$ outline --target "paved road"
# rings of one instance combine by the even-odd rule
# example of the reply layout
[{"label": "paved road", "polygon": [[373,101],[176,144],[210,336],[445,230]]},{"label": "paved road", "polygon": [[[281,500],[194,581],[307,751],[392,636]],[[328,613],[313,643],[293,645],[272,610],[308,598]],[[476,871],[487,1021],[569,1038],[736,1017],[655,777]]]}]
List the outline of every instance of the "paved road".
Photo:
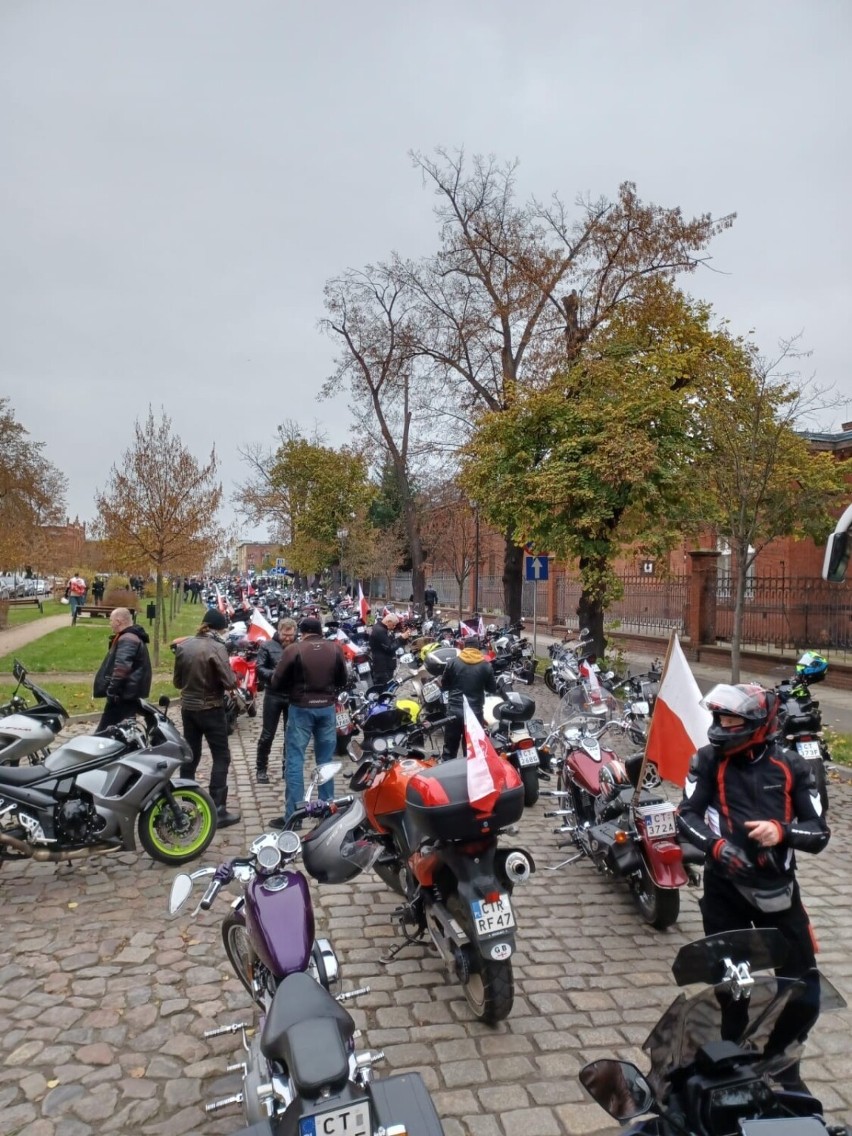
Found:
[{"label": "paved road", "polygon": [[[5,1136],[173,1136],[231,1134],[240,1127],[238,1109],[206,1119],[201,1103],[233,1090],[237,1081],[224,1067],[239,1056],[232,1038],[203,1039],[204,1029],[250,1016],[247,1000],[224,959],[217,929],[226,905],[198,919],[167,922],[164,912],[172,872],[139,855],[121,853],[70,869],[30,863],[0,871],[4,952],[0,960],[0,1128]],[[702,933],[695,894],[685,894],[680,922],[665,934],[641,925],[627,895],[580,862],[557,874],[541,871],[515,896],[519,928],[516,1004],[511,1018],[494,1029],[477,1024],[434,956],[411,947],[387,967],[378,958],[395,937],[390,917],[396,901],[371,874],[346,887],[315,888],[318,930],[332,939],[343,964],[344,984],[373,987],[352,1012],[365,1031],[362,1044],[385,1049],[387,1070],[421,1069],[451,1136],[578,1136],[612,1126],[582,1092],[576,1073],[586,1060],[613,1054],[648,1066],[638,1047],[675,992],[669,968],[679,946]],[[852,827],[852,784],[832,786],[835,838],[820,858],[802,857],[802,886],[822,945],[821,966],[849,1000],[852,996],[852,916],[848,842],[841,836]],[[803,1070],[835,1119],[852,1122],[851,1012],[824,1016],[809,1044]],[[251,779],[257,722],[243,721],[233,744],[232,792],[242,806],[243,822],[218,836],[206,863],[239,853],[281,807],[281,782],[258,789]],[[520,837],[542,866],[558,859],[543,802],[524,815]]]}]

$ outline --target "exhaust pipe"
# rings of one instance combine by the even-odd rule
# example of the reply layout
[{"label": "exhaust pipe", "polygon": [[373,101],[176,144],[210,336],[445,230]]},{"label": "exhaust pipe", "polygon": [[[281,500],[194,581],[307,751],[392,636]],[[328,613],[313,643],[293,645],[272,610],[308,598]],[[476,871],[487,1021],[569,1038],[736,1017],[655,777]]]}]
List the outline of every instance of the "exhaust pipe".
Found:
[{"label": "exhaust pipe", "polygon": [[90,846],[85,848],[62,851],[53,851],[49,849],[39,847],[34,849],[32,845],[8,834],[0,834],[0,843],[12,849],[21,855],[39,862],[63,863],[86,858],[103,853],[121,851],[120,845],[102,844]]},{"label": "exhaust pipe", "polygon": [[524,883],[529,879],[533,870],[529,860],[525,854],[519,851],[513,851],[506,857],[505,864],[505,871],[508,878],[513,884]]}]

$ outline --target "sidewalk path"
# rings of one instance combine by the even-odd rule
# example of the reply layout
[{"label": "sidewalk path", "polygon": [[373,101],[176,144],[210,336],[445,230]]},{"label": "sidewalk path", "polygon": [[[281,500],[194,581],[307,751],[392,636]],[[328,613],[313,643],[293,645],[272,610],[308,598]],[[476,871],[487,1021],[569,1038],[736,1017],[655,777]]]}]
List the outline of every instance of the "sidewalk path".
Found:
[{"label": "sidewalk path", "polygon": [[0,630],[0,656],[13,653],[28,644],[66,626],[70,626],[70,617],[66,613],[53,616],[49,616],[27,623]]}]

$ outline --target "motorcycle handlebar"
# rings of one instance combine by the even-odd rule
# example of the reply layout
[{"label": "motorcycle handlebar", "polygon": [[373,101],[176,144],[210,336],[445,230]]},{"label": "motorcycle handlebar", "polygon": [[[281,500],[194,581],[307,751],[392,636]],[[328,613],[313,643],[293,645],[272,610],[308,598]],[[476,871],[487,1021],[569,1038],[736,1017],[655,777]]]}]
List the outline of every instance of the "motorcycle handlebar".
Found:
[{"label": "motorcycle handlebar", "polygon": [[209,910],[220,890],[222,885],[218,879],[214,878],[208,886],[199,904],[200,909],[205,910]]}]

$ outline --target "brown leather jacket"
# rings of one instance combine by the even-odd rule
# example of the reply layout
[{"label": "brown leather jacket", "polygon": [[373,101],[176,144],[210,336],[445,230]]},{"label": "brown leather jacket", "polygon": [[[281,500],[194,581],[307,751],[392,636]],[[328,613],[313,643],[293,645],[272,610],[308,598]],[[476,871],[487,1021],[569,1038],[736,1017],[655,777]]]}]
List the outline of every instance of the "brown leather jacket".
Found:
[{"label": "brown leather jacket", "polygon": [[214,634],[201,633],[177,643],[173,680],[174,684],[182,693],[181,701],[182,707],[191,710],[204,710],[224,706],[224,690],[234,688],[237,684],[235,673],[231,668],[226,647]]},{"label": "brown leather jacket", "polygon": [[347,678],[345,660],[341,649],[337,643],[309,633],[298,642],[289,645],[284,651],[272,675],[271,689],[288,695],[291,705],[308,708],[317,708],[331,706],[335,703],[337,693],[345,687]]}]

